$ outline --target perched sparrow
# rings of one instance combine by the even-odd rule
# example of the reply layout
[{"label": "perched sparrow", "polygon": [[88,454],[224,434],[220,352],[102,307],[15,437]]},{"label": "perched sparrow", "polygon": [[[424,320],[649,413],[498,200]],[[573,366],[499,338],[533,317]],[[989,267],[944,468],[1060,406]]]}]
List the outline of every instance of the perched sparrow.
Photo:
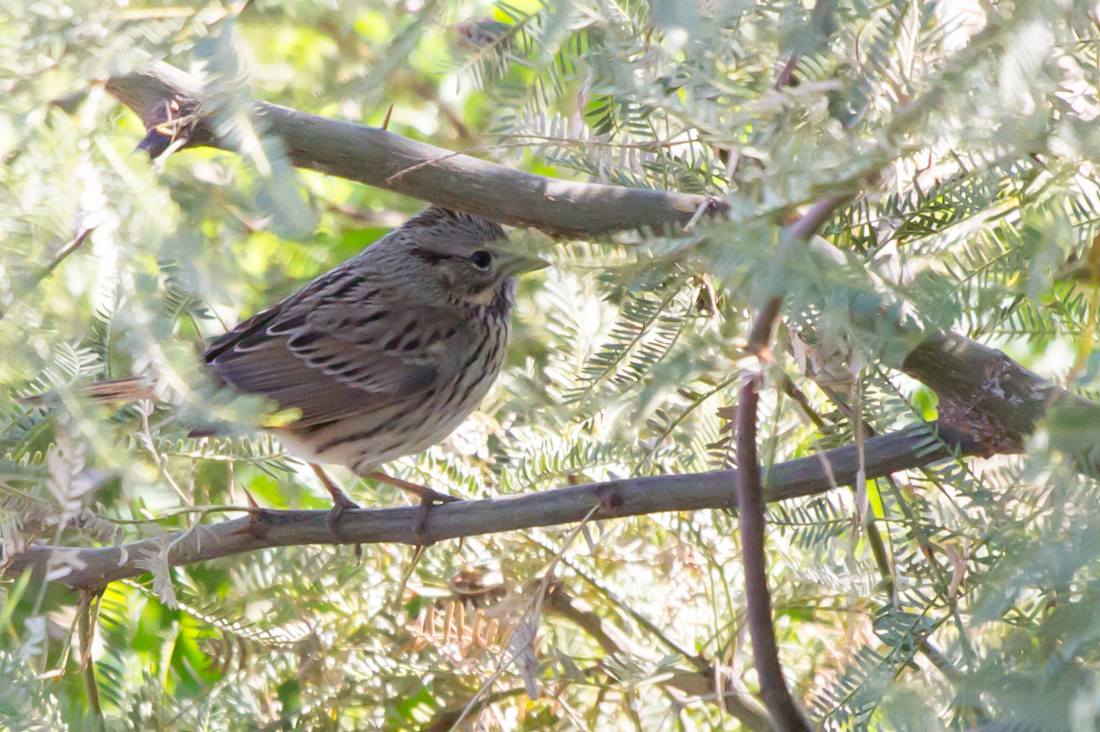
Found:
[{"label": "perched sparrow", "polygon": [[[454,500],[444,494],[373,472],[378,466],[399,457],[421,451],[445,438],[478,406],[501,369],[510,337],[510,314],[514,305],[515,275],[547,266],[542,260],[519,255],[506,248],[507,238],[498,224],[464,213],[432,206],[340,266],[324,274],[278,304],[255,315],[211,343],[204,358],[216,379],[242,392],[267,396],[283,410],[294,409],[301,415],[291,423],[271,429],[295,455],[313,464],[331,462],[391,483],[420,496],[426,508],[434,501]],[[95,384],[91,391],[94,397],[124,399],[127,385],[141,385],[135,378]],[[343,509],[353,505],[319,468],[314,467],[334,498],[333,528]]]}]

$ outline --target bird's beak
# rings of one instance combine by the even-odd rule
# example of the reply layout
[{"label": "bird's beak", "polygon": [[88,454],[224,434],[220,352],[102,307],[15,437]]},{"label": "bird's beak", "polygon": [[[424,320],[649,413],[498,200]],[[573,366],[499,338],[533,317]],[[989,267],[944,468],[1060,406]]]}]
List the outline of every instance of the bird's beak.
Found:
[{"label": "bird's beak", "polygon": [[540,258],[511,252],[501,252],[498,256],[502,260],[498,270],[505,276],[515,276],[549,267],[549,263]]}]

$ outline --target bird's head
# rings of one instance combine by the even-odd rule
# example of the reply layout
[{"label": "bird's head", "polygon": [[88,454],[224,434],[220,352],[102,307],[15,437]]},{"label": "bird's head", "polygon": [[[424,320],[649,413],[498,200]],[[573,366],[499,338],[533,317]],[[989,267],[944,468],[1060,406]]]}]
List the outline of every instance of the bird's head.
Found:
[{"label": "bird's head", "polygon": [[515,276],[547,266],[546,261],[515,251],[500,225],[473,215],[433,206],[411,219],[399,230],[406,234],[402,238],[411,265],[426,272],[430,281],[437,284],[450,300],[474,305],[489,306],[502,296],[511,299]]}]

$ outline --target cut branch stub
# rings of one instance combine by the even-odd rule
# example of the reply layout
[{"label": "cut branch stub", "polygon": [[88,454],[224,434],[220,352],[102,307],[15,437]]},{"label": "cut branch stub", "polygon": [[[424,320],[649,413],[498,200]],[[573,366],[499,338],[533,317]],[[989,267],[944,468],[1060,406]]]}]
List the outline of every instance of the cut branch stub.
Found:
[{"label": "cut branch stub", "polygon": [[148,133],[136,148],[145,151],[154,161],[174,146],[178,149],[213,144],[215,136],[202,108],[202,88],[193,77],[166,64],[156,64],[156,71],[143,71],[108,79],[105,89],[140,117]]}]

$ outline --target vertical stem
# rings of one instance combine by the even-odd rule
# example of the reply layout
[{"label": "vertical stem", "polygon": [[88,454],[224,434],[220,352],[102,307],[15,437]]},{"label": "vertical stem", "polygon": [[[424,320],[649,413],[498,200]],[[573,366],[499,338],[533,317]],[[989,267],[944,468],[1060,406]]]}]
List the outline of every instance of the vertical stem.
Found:
[{"label": "vertical stem", "polygon": [[94,630],[92,618],[95,613],[93,609],[98,599],[98,593],[88,590],[83,590],[79,611],[79,621],[78,628],[81,653],[80,665],[88,711],[92,717],[92,729],[96,732],[101,732],[104,728],[104,721],[95,674],[95,668],[91,652]]},{"label": "vertical stem", "polygon": [[746,349],[748,353],[760,355],[771,339],[772,331],[779,314],[783,299],[781,295],[775,295],[770,298],[758,314],[751,330]]},{"label": "vertical stem", "polygon": [[779,661],[773,622],[764,548],[765,534],[764,506],[756,446],[756,423],[758,402],[759,375],[746,376],[741,392],[737,415],[737,492],[749,631],[752,639],[754,662],[760,682],[762,699],[771,715],[774,727],[780,732],[811,732],[810,728],[796,707],[787,687]]}]

